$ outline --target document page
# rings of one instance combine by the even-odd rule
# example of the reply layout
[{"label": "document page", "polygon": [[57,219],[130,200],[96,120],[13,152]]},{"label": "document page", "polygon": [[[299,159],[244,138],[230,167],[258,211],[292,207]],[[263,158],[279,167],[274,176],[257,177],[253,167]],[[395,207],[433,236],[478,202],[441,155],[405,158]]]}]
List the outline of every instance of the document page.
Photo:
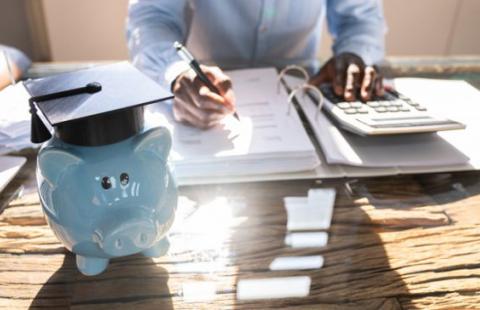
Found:
[{"label": "document page", "polygon": [[157,104],[149,109],[146,116],[149,123],[157,125],[161,124],[169,128],[173,135],[173,149],[171,153],[171,159],[178,175],[226,175],[230,174],[241,175],[264,173],[274,173],[311,170],[320,163],[314,147],[306,133],[298,115],[293,107],[287,115],[288,105],[286,91],[282,86],[277,94],[277,71],[271,67],[264,69],[251,69],[231,71],[226,73],[232,78],[236,101],[237,111],[240,117],[240,122],[232,116],[227,117],[217,126],[207,130],[203,130],[179,123],[175,123],[172,116],[171,105],[163,103]]},{"label": "document page", "polygon": [[30,96],[21,82],[15,85],[11,85],[0,91],[0,154],[4,154],[13,151],[19,150],[33,145],[30,142],[30,117],[28,100]]}]

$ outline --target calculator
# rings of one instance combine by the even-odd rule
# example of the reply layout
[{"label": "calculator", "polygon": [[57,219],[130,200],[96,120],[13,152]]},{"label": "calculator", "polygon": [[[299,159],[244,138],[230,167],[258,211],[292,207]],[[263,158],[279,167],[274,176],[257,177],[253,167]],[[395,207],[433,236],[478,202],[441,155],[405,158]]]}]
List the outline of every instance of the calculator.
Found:
[{"label": "calculator", "polygon": [[[342,128],[353,133],[361,135],[388,135],[432,132],[450,130],[464,129],[465,125],[461,123],[442,116],[432,114],[426,107],[402,94],[392,89],[385,89],[384,96],[377,96],[366,102],[357,101],[351,102],[347,102],[342,98],[336,95],[333,90],[331,84],[322,84],[319,88],[324,96],[323,110]],[[312,98],[313,103],[317,101]]]}]

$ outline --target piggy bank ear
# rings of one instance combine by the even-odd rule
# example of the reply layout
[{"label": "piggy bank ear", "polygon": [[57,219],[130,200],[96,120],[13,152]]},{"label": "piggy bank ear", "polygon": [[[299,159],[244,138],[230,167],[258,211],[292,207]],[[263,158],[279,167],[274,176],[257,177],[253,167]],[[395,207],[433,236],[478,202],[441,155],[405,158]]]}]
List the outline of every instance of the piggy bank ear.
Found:
[{"label": "piggy bank ear", "polygon": [[48,149],[48,148],[41,151],[38,156],[38,164],[40,168],[41,173],[51,184],[56,184],[60,178],[68,169],[74,165],[78,165],[82,162],[81,158],[74,154],[65,150],[54,148]]},{"label": "piggy bank ear", "polygon": [[168,130],[164,127],[159,127],[148,130],[139,136],[134,140],[134,149],[135,153],[140,154],[149,154],[161,159],[161,160],[166,161],[168,157],[169,152],[171,148],[172,142],[171,136]]}]

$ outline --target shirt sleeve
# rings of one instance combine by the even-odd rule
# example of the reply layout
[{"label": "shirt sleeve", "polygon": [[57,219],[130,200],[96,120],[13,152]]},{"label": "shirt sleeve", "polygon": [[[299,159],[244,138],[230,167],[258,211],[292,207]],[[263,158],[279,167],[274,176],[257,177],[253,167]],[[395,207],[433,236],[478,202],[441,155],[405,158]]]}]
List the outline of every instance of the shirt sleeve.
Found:
[{"label": "shirt sleeve", "polygon": [[329,30],[333,37],[334,41],[333,50],[334,54],[339,54],[345,52],[350,52],[359,55],[364,61],[368,65],[379,63],[383,60],[385,53],[385,42],[384,38],[386,30],[382,4],[381,0],[327,0],[327,19]]},{"label": "shirt sleeve", "polygon": [[187,29],[186,12],[188,8],[188,0],[130,0],[127,24],[127,42],[132,62],[137,68],[168,89],[175,78],[182,72],[188,69],[188,65],[181,60],[173,47],[174,41],[185,42],[187,35]]},{"label": "shirt sleeve", "polygon": [[[0,50],[1,52],[5,51],[10,61],[16,65],[20,70],[22,74],[26,72],[30,66],[31,65],[31,61],[24,53],[19,50],[9,46],[4,45],[0,45]],[[0,55],[0,57],[5,57],[2,55]]]}]

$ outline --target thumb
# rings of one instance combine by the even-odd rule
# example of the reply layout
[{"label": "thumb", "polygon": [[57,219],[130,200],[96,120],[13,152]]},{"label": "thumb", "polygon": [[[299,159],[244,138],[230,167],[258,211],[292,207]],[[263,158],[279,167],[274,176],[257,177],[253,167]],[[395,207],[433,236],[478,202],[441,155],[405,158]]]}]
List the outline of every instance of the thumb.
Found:
[{"label": "thumb", "polygon": [[318,73],[309,80],[309,84],[316,86],[319,86],[320,84],[332,82],[334,74],[334,58],[332,57],[331,59],[324,64]]}]

